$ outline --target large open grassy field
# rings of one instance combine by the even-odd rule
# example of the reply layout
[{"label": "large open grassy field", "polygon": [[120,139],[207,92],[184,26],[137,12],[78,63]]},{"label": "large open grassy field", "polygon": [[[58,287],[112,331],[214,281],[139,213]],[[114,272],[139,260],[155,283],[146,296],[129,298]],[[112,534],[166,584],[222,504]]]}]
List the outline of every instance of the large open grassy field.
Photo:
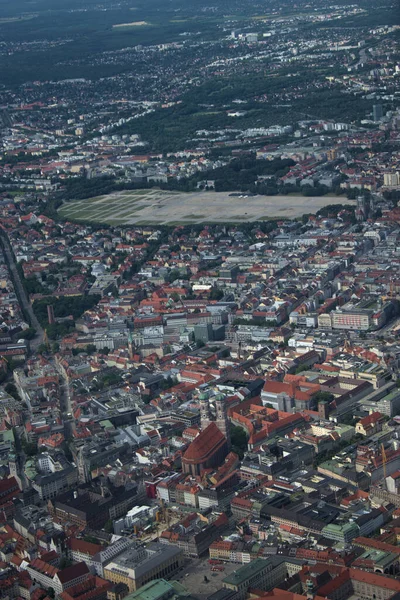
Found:
[{"label": "large open grassy field", "polygon": [[202,192],[188,193],[170,192],[152,189],[117,192],[109,195],[67,202],[59,209],[60,215],[66,219],[104,223],[115,225],[129,225],[133,224],[144,225],[171,225],[209,222],[207,223],[244,222],[266,220],[270,218],[295,218],[307,213],[315,213],[321,208],[330,204],[339,204],[343,202],[342,198],[334,196],[313,197],[295,196],[259,196],[251,197],[230,196],[230,192]]}]

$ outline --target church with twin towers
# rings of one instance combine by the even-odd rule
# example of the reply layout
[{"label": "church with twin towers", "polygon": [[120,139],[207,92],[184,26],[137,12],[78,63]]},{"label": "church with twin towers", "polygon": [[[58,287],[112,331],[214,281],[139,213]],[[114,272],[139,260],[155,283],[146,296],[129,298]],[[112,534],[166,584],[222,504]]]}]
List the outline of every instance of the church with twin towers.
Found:
[{"label": "church with twin towers", "polygon": [[[201,431],[187,449],[182,458],[182,463],[183,471],[194,476],[199,476],[206,469],[215,468],[221,465],[229,452],[231,447],[230,432],[230,424],[227,412],[226,396],[220,393],[212,396],[207,392],[202,392],[199,396],[201,427]],[[212,410],[212,403],[215,407],[215,416]]]}]

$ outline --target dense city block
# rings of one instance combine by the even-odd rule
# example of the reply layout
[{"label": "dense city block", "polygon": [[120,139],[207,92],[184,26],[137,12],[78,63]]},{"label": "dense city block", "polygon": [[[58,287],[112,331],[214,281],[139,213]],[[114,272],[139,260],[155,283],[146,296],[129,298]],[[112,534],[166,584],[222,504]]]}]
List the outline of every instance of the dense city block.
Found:
[{"label": "dense city block", "polygon": [[0,600],[398,600],[400,596],[400,18],[398,2],[359,0],[354,4],[281,0],[232,1],[68,0],[64,2],[0,2]]}]

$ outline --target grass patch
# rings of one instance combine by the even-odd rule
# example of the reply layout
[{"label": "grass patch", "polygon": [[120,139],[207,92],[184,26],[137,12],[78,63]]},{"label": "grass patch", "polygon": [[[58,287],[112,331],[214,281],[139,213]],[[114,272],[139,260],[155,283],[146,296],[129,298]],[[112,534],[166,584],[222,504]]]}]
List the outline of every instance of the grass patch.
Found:
[{"label": "grass patch", "polygon": [[[310,202],[303,196],[280,196],[270,197],[258,196],[247,201],[239,200],[233,201],[226,192],[211,192],[177,193],[158,190],[136,190],[124,195],[112,194],[108,196],[89,199],[73,200],[62,205],[58,213],[65,219],[111,224],[136,224],[157,226],[163,224],[177,226],[203,222],[224,223],[238,223],[298,218],[305,212],[316,212],[325,205],[342,203],[343,199],[334,196],[309,198]],[[238,214],[239,210],[247,207],[247,212]],[[206,212],[195,212],[200,209]]]},{"label": "grass patch", "polygon": [[[164,224],[166,225],[176,227],[181,226],[185,226],[191,223],[187,221],[168,221]],[[152,222],[140,222],[140,224],[151,225],[156,225]],[[158,223],[161,224],[163,223]]]}]

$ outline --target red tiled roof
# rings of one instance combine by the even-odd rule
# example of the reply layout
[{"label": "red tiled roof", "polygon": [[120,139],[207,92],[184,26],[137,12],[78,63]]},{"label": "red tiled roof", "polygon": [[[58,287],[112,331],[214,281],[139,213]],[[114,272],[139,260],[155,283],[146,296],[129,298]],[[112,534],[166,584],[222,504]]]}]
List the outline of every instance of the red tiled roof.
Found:
[{"label": "red tiled roof", "polygon": [[361,419],[359,422],[363,427],[375,424],[376,423],[383,418],[382,414],[380,412],[376,411]]},{"label": "red tiled roof", "polygon": [[400,554],[400,548],[384,542],[379,541],[379,540],[366,537],[358,537],[353,540],[353,545],[369,548],[386,552],[390,552]]},{"label": "red tiled roof", "polygon": [[96,576],[91,576],[84,582],[71,587],[70,587],[59,596],[63,600],[71,600],[74,598],[79,598],[79,600],[91,600],[95,598],[103,598],[106,591],[111,587],[111,583]]},{"label": "red tiled roof", "polygon": [[89,574],[89,570],[85,562],[81,562],[66,568],[58,572],[58,578],[61,584],[67,583],[73,580],[86,574]]},{"label": "red tiled roof", "polygon": [[29,566],[36,571],[45,575],[52,578],[59,572],[59,569],[39,559],[34,559],[30,564]]},{"label": "red tiled roof", "polygon": [[80,539],[74,538],[69,538],[66,543],[68,547],[71,551],[75,551],[92,556],[93,556],[102,550],[103,548],[101,545],[85,541]]},{"label": "red tiled roof", "polygon": [[17,487],[19,492],[18,484],[14,476],[0,480],[0,495],[2,499],[10,493]]},{"label": "red tiled roof", "polygon": [[197,463],[201,463],[206,461],[210,454],[224,443],[226,439],[220,430],[214,422],[211,422],[206,429],[197,436],[190,445],[183,456],[183,460]]}]

